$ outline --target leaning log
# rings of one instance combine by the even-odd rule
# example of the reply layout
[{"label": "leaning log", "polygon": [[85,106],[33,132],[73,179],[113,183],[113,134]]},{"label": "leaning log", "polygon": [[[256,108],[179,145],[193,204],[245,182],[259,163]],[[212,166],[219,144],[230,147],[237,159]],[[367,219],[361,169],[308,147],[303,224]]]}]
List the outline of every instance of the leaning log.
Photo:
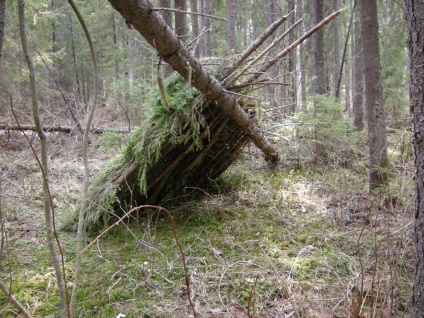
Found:
[{"label": "leaning log", "polygon": [[[74,133],[79,130],[78,126],[63,126],[57,125],[59,126],[42,126],[41,129],[45,132],[58,132],[68,134]],[[0,124],[0,131],[7,131],[5,132],[14,131],[36,131],[35,125],[19,125],[21,126],[14,125]],[[106,132],[115,133],[126,134],[130,132],[128,129],[114,129],[98,128],[94,128],[90,130],[90,134],[102,134]]]},{"label": "leaning log", "polygon": [[279,160],[277,151],[273,146],[265,137],[256,124],[240,106],[235,95],[225,89],[221,83],[209,72],[203,67],[199,61],[192,56],[186,47],[179,41],[178,37],[169,27],[158,12],[153,7],[149,1],[145,0],[108,0],[112,5],[122,16],[125,20],[127,25],[134,27],[145,39],[158,52],[159,56],[184,78],[190,81],[193,86],[200,91],[211,104],[214,104],[224,112],[253,141],[257,147],[263,151],[267,160],[275,163]]}]

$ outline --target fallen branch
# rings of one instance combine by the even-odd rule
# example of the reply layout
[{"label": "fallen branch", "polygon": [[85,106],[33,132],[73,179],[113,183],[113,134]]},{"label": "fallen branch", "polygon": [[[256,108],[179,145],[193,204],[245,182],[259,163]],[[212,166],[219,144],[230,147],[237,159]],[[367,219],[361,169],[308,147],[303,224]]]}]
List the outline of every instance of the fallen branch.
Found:
[{"label": "fallen branch", "polygon": [[171,12],[187,14],[196,15],[202,16],[215,19],[220,20],[227,22],[228,22],[228,20],[224,18],[216,16],[197,12],[185,11],[178,9],[166,8],[162,7],[160,8],[154,8],[153,11],[167,11]]},{"label": "fallen branch", "polygon": [[257,70],[253,76],[252,76],[246,81],[244,83],[254,82],[262,75],[280,59],[290,53],[290,52],[314,33],[324,26],[339,15],[339,14],[346,9],[340,9],[327,17],[319,23],[313,27],[305,33],[299,38],[283,50],[267,63]]},{"label": "fallen branch", "polygon": [[236,62],[234,62],[232,66],[224,70],[223,74],[221,74],[220,79],[221,77],[224,84],[229,76],[239,67],[243,64],[250,55],[255,52],[257,48],[265,42],[265,40],[269,38],[283,22],[287,20],[290,15],[293,14],[293,11],[288,14],[284,16],[270,25],[249,47],[245,49],[239,58]]},{"label": "fallen branch", "polygon": [[239,85],[235,85],[231,87],[236,89],[238,88],[242,88],[250,86],[259,85],[278,85],[282,86],[287,85],[291,85],[291,83],[281,82],[270,81],[269,79],[264,79],[254,82],[244,83]]},{"label": "fallen branch", "polygon": [[[44,126],[40,128],[45,132],[58,132],[70,134],[78,130],[79,129],[75,126],[72,127],[68,126]],[[36,127],[31,125],[23,125],[19,126],[3,124],[0,124],[0,130],[11,131],[36,131]],[[108,132],[120,133],[125,134],[130,132],[128,130],[120,129],[111,129],[99,128],[95,128],[89,131],[94,134],[101,134],[107,132]]]},{"label": "fallen branch", "polygon": [[32,317],[25,309],[16,299],[10,292],[2,282],[0,280],[0,289],[9,299],[12,303],[24,316],[28,318],[32,318]]},{"label": "fallen branch", "polygon": [[254,59],[248,63],[246,67],[244,67],[241,71],[236,74],[231,74],[234,76],[229,76],[226,81],[226,87],[230,87],[239,78],[250,68],[255,65],[256,61],[257,62],[268,53],[282,40],[304,20],[300,19],[295,23],[285,32],[279,37],[274,40],[269,46]]}]

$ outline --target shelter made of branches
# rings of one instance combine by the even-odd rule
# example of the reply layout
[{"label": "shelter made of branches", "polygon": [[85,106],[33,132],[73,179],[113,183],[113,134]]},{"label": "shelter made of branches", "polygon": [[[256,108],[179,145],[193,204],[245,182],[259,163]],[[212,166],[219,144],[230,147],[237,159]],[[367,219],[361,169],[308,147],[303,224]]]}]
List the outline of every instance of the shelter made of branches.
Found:
[{"label": "shelter made of branches", "polygon": [[[88,207],[85,213],[85,223],[88,230],[98,227],[102,223],[132,207],[144,204],[160,204],[164,199],[177,195],[186,187],[200,187],[221,174],[232,164],[248,141],[252,140],[264,153],[267,160],[274,163],[278,160],[278,155],[272,145],[266,140],[249,110],[250,101],[246,94],[253,85],[264,84],[257,79],[269,68],[314,32],[338,15],[341,11],[332,14],[273,58],[255,65],[256,61],[265,56],[274,42],[246,66],[247,60],[270,35],[287,19],[288,15],[281,18],[272,25],[237,58],[236,62],[222,69],[214,76],[195,59],[191,55],[148,2],[143,0],[137,1],[131,6],[132,1],[109,0],[128,22],[133,25],[158,52],[160,57],[174,68],[179,73],[173,75],[165,82],[165,86],[151,92],[149,107],[151,111],[139,128],[129,136],[129,140],[122,153],[110,163],[108,167],[97,176],[90,187]],[[78,218],[76,214],[66,222],[65,228],[74,227]],[[256,72],[246,79],[245,70],[256,67]],[[160,44],[154,39],[165,36],[164,43]]]},{"label": "shelter made of branches", "polygon": [[[111,161],[106,169],[97,175],[90,186],[89,193],[90,200],[86,214],[86,225],[89,230],[98,227],[100,223],[134,206],[145,204],[158,204],[167,198],[177,195],[187,186],[201,186],[217,177],[232,164],[249,139],[247,135],[214,105],[207,102],[199,92],[190,85],[179,74],[173,74],[165,83],[168,110],[164,105],[159,89],[150,92],[149,103],[146,107],[151,110],[142,124],[129,135],[127,144],[120,155]],[[67,223],[66,227],[72,227],[76,220],[76,213]]]}]

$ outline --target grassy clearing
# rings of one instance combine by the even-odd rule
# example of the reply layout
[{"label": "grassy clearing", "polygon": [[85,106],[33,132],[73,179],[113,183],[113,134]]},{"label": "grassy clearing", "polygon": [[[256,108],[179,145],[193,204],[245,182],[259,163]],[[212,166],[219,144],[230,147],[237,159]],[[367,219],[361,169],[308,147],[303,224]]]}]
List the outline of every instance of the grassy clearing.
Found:
[{"label": "grassy clearing", "polygon": [[[413,256],[411,235],[413,216],[411,162],[393,147],[392,160],[394,167],[391,186],[371,197],[366,194],[366,162],[358,159],[349,169],[334,165],[323,168],[308,168],[305,164],[302,170],[286,168],[268,169],[252,154],[246,154],[209,189],[187,188],[187,194],[169,208],[174,216],[179,241],[184,249],[196,311],[202,317],[400,317],[408,315],[412,290]],[[188,317],[191,313],[187,302],[182,259],[175,242],[168,217],[153,210],[140,210],[137,216],[112,229],[85,253],[83,259],[83,283],[78,295],[79,317],[115,317],[119,312],[131,317]],[[36,317],[55,317],[57,302],[54,278],[45,242],[41,209],[41,190],[38,186],[40,175],[29,154],[10,150],[2,154],[1,169],[9,172],[3,183],[2,202],[7,231],[7,244],[1,260],[0,278],[7,284],[20,302]],[[55,147],[56,156],[52,158],[52,187],[60,220],[76,209],[83,173],[80,160]],[[74,233],[59,234],[64,245],[68,280],[72,282],[75,241]],[[0,293],[0,317],[16,317],[16,311]],[[108,151],[96,149],[97,158],[91,162],[95,170],[100,170],[105,164]]]}]

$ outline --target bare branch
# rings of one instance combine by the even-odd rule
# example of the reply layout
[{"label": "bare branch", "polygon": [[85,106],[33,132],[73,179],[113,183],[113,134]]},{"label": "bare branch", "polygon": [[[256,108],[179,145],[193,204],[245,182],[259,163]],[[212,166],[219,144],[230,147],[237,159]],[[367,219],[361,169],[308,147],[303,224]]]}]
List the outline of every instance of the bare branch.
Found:
[{"label": "bare branch", "polygon": [[0,289],[9,299],[12,303],[24,316],[28,318],[32,318],[31,314],[26,311],[25,309],[16,299],[10,292],[4,284],[0,281]]},{"label": "bare branch", "polygon": [[211,18],[228,22],[228,20],[224,18],[216,16],[206,14],[197,12],[183,11],[179,9],[165,8],[161,7],[163,8],[153,8],[152,11],[168,11],[178,13],[182,13],[186,14],[197,15]]},{"label": "bare branch", "polygon": [[246,60],[259,46],[263,44],[265,40],[269,38],[283,22],[287,20],[289,16],[293,13],[293,11],[288,14],[284,16],[280,19],[276,21],[272,24],[242,53],[240,57],[232,66],[225,70],[220,77],[225,85],[225,80],[239,67],[243,64]]},{"label": "bare branch", "polygon": [[234,75],[234,77],[229,76],[230,80],[226,79],[226,87],[229,87],[239,78],[251,67],[269,52],[294,29],[297,25],[301,23],[303,19],[300,19],[295,23],[285,32],[279,37],[274,40],[269,46],[254,59],[244,68],[238,73]]},{"label": "bare branch", "polygon": [[266,64],[265,64],[250,78],[245,82],[253,82],[257,80],[262,74],[272,66],[280,59],[288,54],[295,48],[313,34],[332,20],[337,17],[337,16],[346,9],[340,9],[330,15],[305,33],[299,38],[279,53],[271,60]]}]

